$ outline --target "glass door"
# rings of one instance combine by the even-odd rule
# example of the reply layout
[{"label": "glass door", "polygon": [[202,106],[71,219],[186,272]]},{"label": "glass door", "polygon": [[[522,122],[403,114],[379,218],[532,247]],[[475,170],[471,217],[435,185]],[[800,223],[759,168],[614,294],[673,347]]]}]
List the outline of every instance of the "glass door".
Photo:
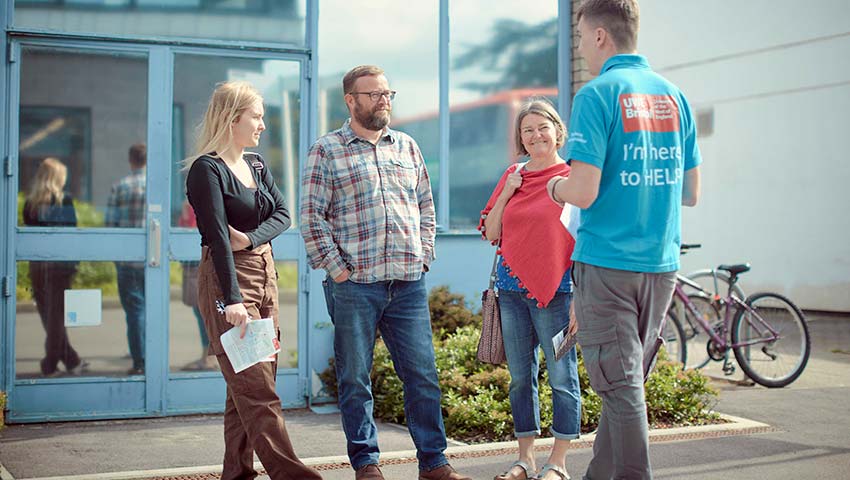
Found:
[{"label": "glass door", "polygon": [[273,242],[278,280],[281,336],[277,388],[284,406],[304,406],[306,402],[300,352],[307,348],[303,333],[306,320],[299,289],[301,240],[297,230],[298,160],[302,147],[302,69],[305,60],[289,56],[271,57],[264,53],[252,57],[241,51],[237,57],[221,51],[202,49],[176,49],[173,56],[173,108],[170,194],[169,275],[169,297],[167,409],[172,413],[222,411],[225,397],[224,384],[215,359],[206,355],[208,342],[197,305],[197,267],[201,249],[194,216],[185,196],[185,172],[181,170],[182,159],[193,154],[196,129],[204,114],[211,94],[220,81],[247,80],[259,90],[264,99],[266,129],[256,151],[262,155],[286,201],[295,225]]},{"label": "glass door", "polygon": [[[9,119],[13,174],[17,207],[10,205],[7,214],[18,219],[12,249],[16,272],[15,309],[5,347],[13,355],[7,371],[10,421],[133,417],[223,411],[226,386],[214,360],[205,356],[205,333],[197,312],[196,269],[200,254],[200,237],[185,199],[185,174],[181,170],[182,160],[193,153],[194,135],[216,83],[229,80],[248,80],[264,95],[267,129],[257,150],[265,158],[297,224],[298,158],[305,152],[306,123],[301,114],[306,55],[239,52],[238,56],[216,49],[74,41],[18,40],[12,43],[13,61]],[[304,262],[302,241],[295,225],[273,242],[278,277],[282,350],[279,357],[278,392],[285,407],[306,405],[307,322]]]},{"label": "glass door", "polygon": [[13,172],[12,187],[17,186],[16,205],[17,227],[13,244],[15,267],[15,313],[6,347],[14,353],[9,392],[10,421],[137,416],[161,411],[156,372],[161,366],[149,313],[158,311],[159,296],[148,294],[162,288],[161,213],[162,194],[149,187],[161,168],[146,161],[160,153],[149,146],[159,133],[150,126],[151,84],[149,80],[152,54],[149,49],[93,43],[18,41],[12,43],[12,74],[9,119]]}]

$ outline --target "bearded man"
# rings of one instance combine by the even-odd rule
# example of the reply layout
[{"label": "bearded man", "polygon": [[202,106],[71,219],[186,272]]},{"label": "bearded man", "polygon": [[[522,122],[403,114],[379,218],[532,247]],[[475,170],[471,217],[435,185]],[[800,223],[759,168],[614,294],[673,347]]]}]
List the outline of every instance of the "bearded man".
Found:
[{"label": "bearded man", "polygon": [[461,480],[470,478],[456,473],[444,455],[446,443],[424,275],[434,259],[435,212],[429,178],[418,144],[406,134],[388,128],[395,91],[391,90],[383,69],[372,65],[354,67],[343,78],[344,99],[351,115],[341,128],[320,137],[310,149],[302,182],[300,219],[310,267],[328,272],[323,284],[327,308],[334,326],[335,365],[342,422],[347,441],[347,452],[357,480],[384,478],[379,468],[379,453],[370,378],[377,328],[391,353],[396,371],[404,386],[404,405],[407,423],[417,451],[421,480]]}]

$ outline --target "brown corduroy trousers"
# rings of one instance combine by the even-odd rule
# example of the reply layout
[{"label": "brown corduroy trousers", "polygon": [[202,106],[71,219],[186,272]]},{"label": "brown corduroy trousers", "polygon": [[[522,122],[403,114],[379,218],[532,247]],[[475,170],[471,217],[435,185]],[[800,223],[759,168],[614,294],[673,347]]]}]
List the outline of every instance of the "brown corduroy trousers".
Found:
[{"label": "brown corduroy trousers", "polygon": [[[216,355],[227,385],[224,425],[225,452],[223,464],[222,480],[253,479],[259,474],[253,468],[254,450],[272,480],[321,479],[317,471],[304,465],[298,458],[287,433],[280,400],[275,391],[276,362],[262,362],[236,374],[221,347],[220,336],[232,327],[216,309],[216,301],[223,298],[209,249],[204,246],[198,274],[198,303],[210,340],[210,354]],[[270,245],[264,244],[252,250],[234,252],[234,261],[240,290],[249,315],[255,319],[273,317],[278,337],[278,295],[275,266]]]}]

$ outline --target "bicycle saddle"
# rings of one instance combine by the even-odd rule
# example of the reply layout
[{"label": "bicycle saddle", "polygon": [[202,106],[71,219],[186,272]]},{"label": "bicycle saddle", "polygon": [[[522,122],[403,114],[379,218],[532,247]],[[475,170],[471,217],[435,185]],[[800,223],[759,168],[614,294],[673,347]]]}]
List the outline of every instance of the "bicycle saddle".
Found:
[{"label": "bicycle saddle", "polygon": [[729,272],[732,275],[737,275],[748,271],[752,268],[748,262],[743,264],[727,265],[718,265],[717,269]]}]

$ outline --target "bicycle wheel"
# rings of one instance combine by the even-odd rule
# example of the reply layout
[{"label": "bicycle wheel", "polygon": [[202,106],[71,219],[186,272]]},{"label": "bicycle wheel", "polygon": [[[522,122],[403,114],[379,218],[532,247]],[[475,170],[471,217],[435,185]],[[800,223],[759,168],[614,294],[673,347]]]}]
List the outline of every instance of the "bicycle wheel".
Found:
[{"label": "bicycle wheel", "polygon": [[[758,293],[747,298],[747,304],[753,312],[740,307],[736,314],[732,328],[732,343],[755,342],[751,345],[734,347],[733,350],[738,363],[746,374],[754,381],[767,387],[783,387],[795,381],[805,368],[810,354],[811,342],[806,320],[799,308],[783,296],[772,293]],[[776,332],[778,337],[774,339],[770,329]]]},{"label": "bicycle wheel", "polygon": [[[682,329],[687,343],[687,360],[685,364],[685,369],[699,369],[705,367],[711,359],[708,350],[708,343],[712,339],[698,321],[694,318],[694,314],[688,309],[684,308],[685,316],[685,322],[681,322]],[[717,304],[712,302],[710,298],[703,294],[691,293],[687,297],[702,318],[713,329],[722,324],[720,313]]]},{"label": "bicycle wheel", "polygon": [[[723,300],[727,297],[729,288],[729,275],[723,272],[712,269],[702,269],[687,274],[686,277],[698,284],[702,287],[702,292],[706,294],[713,299],[719,299]],[[732,290],[732,291],[739,299],[744,300],[746,296],[738,280]],[[700,293],[687,286],[684,286],[686,293]],[[715,274],[717,282],[715,289]]]},{"label": "bicycle wheel", "polygon": [[663,347],[669,360],[678,362],[685,365],[687,358],[687,344],[682,327],[676,315],[670,310],[668,310],[660,335],[665,343]]}]

